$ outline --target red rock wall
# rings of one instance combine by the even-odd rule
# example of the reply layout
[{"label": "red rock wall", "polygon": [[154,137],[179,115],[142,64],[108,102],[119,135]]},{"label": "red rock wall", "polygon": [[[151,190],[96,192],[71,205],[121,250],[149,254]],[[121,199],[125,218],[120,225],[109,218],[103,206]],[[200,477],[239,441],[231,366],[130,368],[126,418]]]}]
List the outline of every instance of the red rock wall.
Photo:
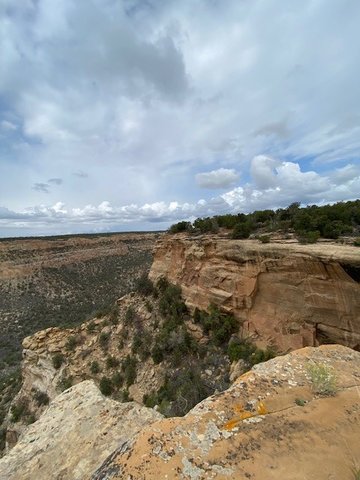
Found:
[{"label": "red rock wall", "polygon": [[153,280],[165,275],[171,282],[181,285],[186,304],[192,309],[196,307],[206,310],[211,302],[232,313],[244,324],[242,328],[245,335],[253,335],[259,346],[273,344],[282,351],[315,345],[325,342],[339,343],[353,348],[360,345],[360,284],[353,280],[341,267],[341,263],[344,247],[340,247],[338,258],[332,252],[331,256],[316,254],[312,246],[292,245],[261,244],[256,241],[237,241],[215,237],[205,237],[193,238],[182,235],[164,237],[157,245],[150,274]]}]

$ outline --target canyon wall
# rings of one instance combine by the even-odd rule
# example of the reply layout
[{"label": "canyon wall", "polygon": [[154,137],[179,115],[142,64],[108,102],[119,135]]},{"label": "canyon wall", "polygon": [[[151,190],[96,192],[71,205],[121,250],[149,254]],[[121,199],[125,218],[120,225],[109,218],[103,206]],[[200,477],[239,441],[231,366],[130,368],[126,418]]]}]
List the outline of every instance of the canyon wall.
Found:
[{"label": "canyon wall", "polygon": [[165,236],[157,243],[150,278],[155,281],[162,276],[181,286],[184,298],[189,308],[206,310],[211,303],[236,316],[242,325],[242,335],[251,336],[259,346],[272,345],[282,352],[306,346],[314,346],[324,343],[337,343],[359,349],[360,343],[360,285],[357,277],[360,266],[360,248],[333,244],[302,245],[294,243],[278,243],[262,244],[255,240],[232,240],[215,236],[202,236],[194,237],[181,234],[173,236]]}]

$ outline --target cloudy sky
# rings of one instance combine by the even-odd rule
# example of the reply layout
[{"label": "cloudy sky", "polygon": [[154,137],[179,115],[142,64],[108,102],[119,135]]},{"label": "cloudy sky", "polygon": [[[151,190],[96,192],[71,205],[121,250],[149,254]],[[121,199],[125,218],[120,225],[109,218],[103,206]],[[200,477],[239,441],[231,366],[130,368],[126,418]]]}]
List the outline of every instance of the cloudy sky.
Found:
[{"label": "cloudy sky", "polygon": [[360,28],[360,0],[56,0],[0,0],[0,236],[102,231],[163,229],[179,220],[220,213],[284,207],[294,201],[306,204],[331,202],[359,198],[360,189]]}]

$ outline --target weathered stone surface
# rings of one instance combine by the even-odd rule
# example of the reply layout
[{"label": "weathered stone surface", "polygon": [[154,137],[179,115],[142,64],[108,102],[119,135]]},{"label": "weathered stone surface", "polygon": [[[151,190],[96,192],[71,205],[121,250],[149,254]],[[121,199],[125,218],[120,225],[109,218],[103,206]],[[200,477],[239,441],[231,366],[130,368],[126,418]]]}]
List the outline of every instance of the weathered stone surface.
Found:
[{"label": "weathered stone surface", "polygon": [[157,246],[150,276],[154,281],[164,275],[172,282],[180,285],[187,304],[191,308],[207,309],[210,303],[214,303],[226,311],[231,312],[243,322],[243,334],[252,336],[260,346],[276,345],[281,352],[322,343],[338,343],[355,348],[360,348],[360,285],[347,274],[342,265],[360,266],[360,250],[356,247],[337,245],[263,244],[253,240],[232,240],[214,236],[191,237],[184,235],[162,237]]},{"label": "weathered stone surface", "polygon": [[92,381],[85,381],[64,392],[55,398],[37,422],[28,427],[15,447],[4,457],[0,461],[0,480],[7,480],[82,480],[91,474],[106,458],[113,451],[122,443],[130,440],[140,429],[153,422],[163,417],[154,410],[143,407],[133,402],[123,404],[104,397]]},{"label": "weathered stone surface", "polygon": [[[330,345],[314,348],[308,347],[258,365],[242,376],[226,392],[207,398],[182,418],[165,419],[144,428],[132,441],[122,443],[119,447],[92,476],[90,480],[134,479],[138,480],[169,479],[203,480],[207,479],[302,480],[326,480],[333,479],[352,480],[354,476],[352,469],[360,465],[359,447],[360,429],[360,354],[346,347]],[[324,396],[314,393],[314,384],[309,373],[309,365],[325,365],[325,369],[337,377],[334,396]]]}]

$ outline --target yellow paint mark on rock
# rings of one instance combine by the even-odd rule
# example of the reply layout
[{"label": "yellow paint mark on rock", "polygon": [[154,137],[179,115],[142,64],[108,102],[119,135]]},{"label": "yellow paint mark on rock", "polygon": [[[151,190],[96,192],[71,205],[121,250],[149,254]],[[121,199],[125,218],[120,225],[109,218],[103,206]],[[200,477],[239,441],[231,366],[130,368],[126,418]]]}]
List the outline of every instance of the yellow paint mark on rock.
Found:
[{"label": "yellow paint mark on rock", "polygon": [[261,415],[267,415],[268,411],[263,401],[259,401],[256,406],[256,411],[254,412],[244,410],[243,406],[239,405],[234,405],[234,410],[238,415],[232,418],[227,422],[225,424],[223,428],[228,431],[232,430],[242,421],[246,419]]}]

